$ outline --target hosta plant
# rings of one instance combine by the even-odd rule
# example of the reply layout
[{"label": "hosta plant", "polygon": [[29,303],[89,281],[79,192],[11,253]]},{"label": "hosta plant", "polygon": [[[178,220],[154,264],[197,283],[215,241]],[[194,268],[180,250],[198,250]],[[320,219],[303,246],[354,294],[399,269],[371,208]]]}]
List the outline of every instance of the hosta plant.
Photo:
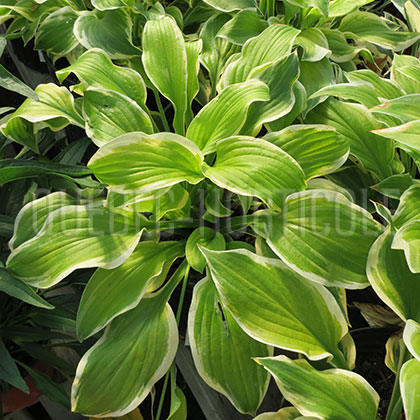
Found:
[{"label": "hosta plant", "polygon": [[[60,83],[71,77],[74,82],[69,88],[50,83],[36,87],[37,100],[30,98],[2,121],[2,134],[36,153],[40,129],[59,131],[70,124],[82,128],[97,147],[86,166],[73,174],[85,188],[79,196],[58,190],[24,206],[16,221],[6,268],[15,276],[35,288],[51,288],[77,269],[97,268],[86,286],[77,314],[77,335],[81,341],[93,336],[99,339],[80,361],[72,389],[72,409],[89,416],[108,417],[126,414],[142,403],[159,379],[171,377],[171,418],[185,418],[185,399],[176,383],[175,355],[178,347],[181,315],[188,311],[188,340],[197,371],[209,386],[226,396],[239,412],[255,414],[265,395],[271,375],[293,408],[283,408],[277,413],[262,414],[258,419],[306,418],[376,420],[380,395],[354,368],[356,351],[346,310],[346,291],[371,287],[405,324],[402,339],[393,336],[388,343],[387,363],[397,376],[386,419],[399,419],[403,408],[407,419],[416,419],[419,411],[419,271],[420,190],[416,178],[419,159],[417,96],[420,84],[418,58],[400,52],[412,46],[414,52],[420,36],[415,30],[420,15],[416,3],[396,4],[403,16],[394,18],[372,2],[316,1],[235,1],[175,2],[164,7],[160,3],[117,1],[64,2],[37,2],[35,19],[27,13],[28,4],[2,4],[3,20],[11,20],[7,36],[35,37],[35,47],[45,50],[55,60],[63,56],[70,62],[56,73]],[[24,170],[10,163],[1,170],[6,178]],[[188,283],[195,285],[191,302],[184,301]],[[176,287],[181,288],[176,305],[168,303]]]}]

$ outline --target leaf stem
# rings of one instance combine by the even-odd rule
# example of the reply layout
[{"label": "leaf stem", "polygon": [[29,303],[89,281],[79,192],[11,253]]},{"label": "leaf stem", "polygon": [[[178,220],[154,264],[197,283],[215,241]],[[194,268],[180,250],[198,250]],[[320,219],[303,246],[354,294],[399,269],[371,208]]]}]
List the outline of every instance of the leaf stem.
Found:
[{"label": "leaf stem", "polygon": [[[164,401],[169,381],[170,375],[174,376],[174,366],[175,368],[174,361],[169,371],[166,373],[161,393],[160,397],[156,416],[156,420],[160,420],[161,415]],[[185,296],[186,288],[188,281],[189,274],[190,270],[190,266],[188,264],[185,269],[182,286],[181,292],[178,305],[176,317],[176,322],[179,327],[180,318],[182,313],[182,309]]]},{"label": "leaf stem", "polygon": [[166,132],[170,132],[170,130],[168,122],[162,104],[159,94],[157,90],[153,89],[153,91],[155,99],[159,112],[164,128]]},{"label": "leaf stem", "polygon": [[406,360],[409,354],[403,341],[404,340],[400,340],[400,350],[397,369],[393,390],[388,408],[387,415],[385,420],[399,420],[400,418],[403,405],[400,390],[400,385],[399,381],[400,371],[402,366]]}]

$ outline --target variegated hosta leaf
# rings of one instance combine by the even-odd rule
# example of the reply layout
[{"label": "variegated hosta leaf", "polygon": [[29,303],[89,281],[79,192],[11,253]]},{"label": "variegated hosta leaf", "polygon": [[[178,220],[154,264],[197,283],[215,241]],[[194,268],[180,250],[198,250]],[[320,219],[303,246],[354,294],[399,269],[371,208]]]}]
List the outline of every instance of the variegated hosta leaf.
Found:
[{"label": "variegated hosta leaf", "polygon": [[178,330],[174,315],[167,301],[166,293],[160,293],[156,295],[148,295],[142,299],[138,306],[113,320],[108,326],[103,336],[83,357],[78,366],[72,390],[72,410],[77,411],[87,416],[114,417],[126,414],[135,408],[146,398],[153,386],[169,369],[175,356],[178,345]]},{"label": "variegated hosta leaf", "polygon": [[15,221],[14,234],[9,243],[10,250],[12,251],[23,243],[36,236],[43,226],[49,214],[58,209],[65,206],[76,205],[77,201],[75,198],[63,192],[55,192],[39,199],[31,201],[22,208],[17,216]]},{"label": "variegated hosta leaf", "polygon": [[255,0],[203,0],[208,4],[214,8],[223,12],[232,12],[232,11],[255,7],[257,6]]},{"label": "variegated hosta leaf", "polygon": [[319,10],[319,12],[323,14],[326,17],[328,17],[329,11],[329,0],[286,0],[286,2],[298,7],[302,8],[313,7]]},{"label": "variegated hosta leaf", "polygon": [[370,249],[368,259],[366,271],[370,282],[375,291],[383,301],[399,315],[403,320],[412,319],[420,321],[420,308],[418,302],[418,296],[420,296],[420,274],[413,274],[409,269],[403,251],[392,248],[394,233],[389,226],[386,231],[376,240]]},{"label": "variegated hosta leaf", "polygon": [[[355,46],[348,43],[346,38],[342,32],[337,29],[332,29],[324,27],[320,29],[327,40],[330,53],[329,58],[333,61],[339,63],[343,63],[347,62],[351,60],[359,54],[366,57],[370,57],[370,53],[368,49],[362,46]],[[335,1],[332,5],[338,1]],[[350,2],[346,2],[347,4]]]},{"label": "variegated hosta leaf", "polygon": [[403,145],[405,145],[419,153],[420,151],[420,119],[416,119],[407,123],[393,127],[380,129],[375,130],[374,133],[383,137],[390,139],[396,140]]},{"label": "variegated hosta leaf", "polygon": [[220,75],[228,60],[233,54],[238,53],[241,49],[239,45],[234,44],[223,38],[217,36],[224,24],[229,21],[229,15],[225,14],[216,14],[209,18],[205,23],[200,33],[200,38],[203,42],[203,48],[200,60],[204,67],[208,70],[214,95],[216,92],[216,88]]},{"label": "variegated hosta leaf", "polygon": [[339,29],[349,37],[355,37],[357,41],[359,39],[396,51],[400,51],[406,49],[414,43],[420,38],[420,34],[413,32],[406,32],[390,29],[389,25],[390,21],[380,17],[373,13],[358,11],[344,17],[340,25]]},{"label": "variegated hosta leaf", "polygon": [[200,375],[208,385],[225,395],[240,412],[254,414],[261,403],[267,390],[270,377],[260,367],[253,362],[252,357],[265,357],[273,354],[267,346],[251,338],[241,329],[232,316],[220,303],[217,291],[211,279],[205,278],[198,283],[195,287],[188,320],[188,327],[191,349],[195,365]]},{"label": "variegated hosta leaf", "polygon": [[388,197],[394,198],[399,200],[405,191],[406,191],[413,185],[418,183],[418,180],[413,179],[410,174],[405,173],[401,174],[393,175],[383,180],[377,184],[371,187],[373,189]]},{"label": "variegated hosta leaf", "polygon": [[251,137],[239,136],[222,140],[217,143],[217,160],[211,167],[203,163],[203,174],[221,188],[224,188],[241,195],[258,197],[271,206],[281,209],[285,197],[289,194],[306,188],[303,170],[293,158],[278,147],[264,140]]},{"label": "variegated hosta leaf", "polygon": [[315,93],[311,95],[310,99],[312,98],[333,96],[355,101],[360,103],[368,108],[371,108],[379,104],[379,100],[377,96],[373,85],[364,81],[356,81],[354,82],[338,84],[323,87]]},{"label": "variegated hosta leaf", "polygon": [[213,279],[223,304],[246,333],[255,339],[270,345],[305,354],[312,360],[318,360],[334,355],[333,363],[345,366],[344,359],[337,346],[339,341],[347,333],[347,325],[340,309],[333,296],[323,287],[307,280],[292,271],[280,260],[261,257],[246,250],[216,251],[201,248],[206,259]]},{"label": "variegated hosta leaf", "polygon": [[410,222],[414,220],[420,220],[420,185],[413,185],[404,192],[400,198],[400,202],[398,207],[393,217],[394,225],[398,228],[402,227],[405,224]]},{"label": "variegated hosta leaf", "polygon": [[300,31],[288,25],[273,24],[266,29],[258,36],[247,41],[243,47],[241,55],[238,59],[229,64],[223,74],[222,79],[222,88],[232,84],[243,82],[255,75],[272,63],[290,54],[296,37]]},{"label": "variegated hosta leaf", "polygon": [[398,85],[398,84],[391,80],[382,77],[370,70],[356,70],[345,74],[346,78],[351,82],[362,81],[369,83],[374,86],[375,91],[377,96],[382,98],[389,99],[397,98],[404,95],[404,93]]},{"label": "variegated hosta leaf", "polygon": [[193,141],[172,133],[161,133],[150,135],[142,133],[130,133],[121,136],[99,149],[87,165],[101,181],[113,187],[115,191],[123,193],[133,192],[144,193],[174,185],[183,181],[195,184],[202,180],[201,165],[204,157]]},{"label": "variegated hosta leaf", "polygon": [[419,66],[420,62],[419,59],[413,56],[405,55],[401,55],[395,54],[392,67],[391,78],[396,81],[406,94],[411,94],[420,93],[420,81]]},{"label": "variegated hosta leaf", "polygon": [[262,102],[254,102],[250,107],[246,121],[240,132],[242,134],[257,135],[261,129],[262,124],[279,119],[290,111],[293,107],[295,101],[295,97],[293,91],[293,86],[298,77],[299,69],[297,56],[293,54],[286,58],[278,61],[272,64],[256,75],[257,79],[265,83],[269,88],[270,100]]},{"label": "variegated hosta leaf", "polygon": [[68,53],[76,47],[79,43],[74,35],[73,30],[74,24],[79,15],[77,12],[70,7],[63,7],[49,14],[42,22],[37,32],[35,39],[35,49],[44,50],[57,56],[62,56]]},{"label": "variegated hosta leaf", "polygon": [[344,164],[347,159],[349,151],[349,147],[346,141],[342,137],[338,135],[336,130],[332,127],[320,125],[292,125],[279,132],[270,132],[263,138],[281,148],[296,160],[302,168],[307,179],[328,174],[335,171]]},{"label": "variegated hosta leaf", "polygon": [[404,342],[411,354],[420,362],[420,324],[414,320],[408,319],[406,323],[404,330],[403,335]]},{"label": "variegated hosta leaf", "polygon": [[414,220],[402,226],[397,232],[394,237],[392,244],[392,248],[398,250],[403,250],[406,258],[409,269],[412,273],[420,273],[420,220]]},{"label": "variegated hosta leaf", "polygon": [[217,36],[225,39],[234,44],[242,45],[249,39],[259,35],[263,30],[267,28],[268,24],[255,9],[244,9],[239,12],[231,19],[223,25],[217,34]]},{"label": "variegated hosta leaf", "polygon": [[91,0],[92,6],[99,10],[109,10],[121,8],[129,6],[133,6],[134,2],[134,0]]},{"label": "variegated hosta leaf", "polygon": [[296,39],[296,44],[300,46],[304,50],[301,59],[303,61],[313,61],[313,62],[321,60],[325,57],[329,57],[331,54],[329,47],[327,38],[321,30],[317,28],[306,28],[300,33]]},{"label": "variegated hosta leaf", "polygon": [[96,89],[90,88],[84,92],[83,109],[86,119],[86,133],[92,140],[99,147],[126,133],[135,132],[143,132],[147,134],[153,133],[153,128],[152,123],[147,113],[135,102],[126,96],[118,92],[102,89]]},{"label": "variegated hosta leaf", "polygon": [[319,190],[310,190],[290,195],[286,200],[282,214],[273,214],[262,220],[262,226],[256,225],[257,231],[267,238],[268,244],[283,261],[299,274],[313,281],[329,286],[353,289],[365,288],[369,285],[365,272],[368,250],[381,231],[380,226],[367,211],[351,202],[341,194],[333,191]]},{"label": "variegated hosta leaf", "polygon": [[212,250],[224,250],[226,245],[225,240],[222,234],[209,227],[203,226],[194,230],[188,238],[185,251],[187,260],[190,266],[195,270],[203,274],[206,262],[198,247],[200,245]]},{"label": "variegated hosta leaf", "polygon": [[159,288],[164,281],[169,269],[176,258],[184,255],[184,242],[169,242],[156,243],[152,241],[140,242],[135,250],[127,260],[120,266],[111,270],[98,269],[90,279],[84,291],[79,307],[77,317],[77,334],[79,339],[83,340],[99,331],[113,319],[118,316],[137,306],[145,293],[150,293]]},{"label": "variegated hosta leaf", "polygon": [[416,359],[413,359],[406,362],[402,367],[400,373],[400,386],[406,420],[417,420],[420,415],[420,395],[418,391],[420,388],[420,361]]},{"label": "variegated hosta leaf", "polygon": [[186,42],[185,44],[187,60],[187,69],[188,73],[187,88],[187,123],[193,119],[193,115],[191,107],[193,100],[198,93],[200,88],[199,84],[198,75],[200,69],[200,65],[199,58],[202,48],[202,43],[201,39],[196,41]]},{"label": "variegated hosta leaf", "polygon": [[394,158],[394,145],[392,140],[386,140],[370,132],[382,126],[372,116],[366,113],[367,109],[361,105],[341,102],[334,99],[329,99],[316,107],[307,117],[305,123],[324,124],[332,126],[349,142],[351,154],[356,156],[365,168],[372,171],[381,179],[394,175],[391,164]]},{"label": "variegated hosta leaf", "polygon": [[411,94],[392,99],[374,107],[370,111],[375,116],[383,114],[394,117],[398,118],[401,122],[405,123],[413,120],[417,120],[420,115],[420,94]]},{"label": "variegated hosta leaf", "polygon": [[216,141],[238,134],[246,120],[248,109],[253,102],[268,101],[270,98],[270,92],[268,86],[261,81],[255,80],[250,81],[229,86],[203,108],[192,121],[188,128],[186,136],[197,144],[204,154],[206,154],[216,151]]},{"label": "variegated hosta leaf", "polygon": [[132,22],[129,16],[121,10],[115,10],[99,11],[95,10],[90,12],[82,12],[75,24],[74,29],[74,33],[79,42],[87,49],[99,48],[107,52],[112,59],[124,59],[140,55],[141,53],[139,49],[133,45],[131,36],[132,26]]},{"label": "variegated hosta leaf", "polygon": [[355,0],[351,2],[347,0],[335,0],[330,2],[329,17],[334,17],[345,16],[350,13],[362,6],[370,3],[374,0]]},{"label": "variegated hosta leaf", "polygon": [[13,250],[7,261],[7,268],[20,279],[34,286],[44,288],[54,285],[76,269],[92,267],[113,268],[123,263],[130,255],[138,243],[145,221],[142,217],[131,211],[118,209],[113,210],[103,207],[73,206],[64,206],[50,213],[43,226],[34,238],[28,240]]},{"label": "variegated hosta leaf", "polygon": [[262,364],[274,377],[278,386],[285,398],[295,406],[303,415],[320,417],[327,420],[375,420],[379,402],[379,395],[363,377],[350,371],[339,369],[330,369],[322,371],[317,370],[304,360],[292,360],[283,356],[269,358],[257,359],[258,363]]},{"label": "variegated hosta leaf", "polygon": [[58,79],[61,83],[68,77],[70,73],[74,73],[87,89],[89,87],[111,90],[118,92],[137,102],[140,107],[145,108],[146,94],[146,88],[142,77],[134,70],[126,67],[122,67],[114,65],[106,53],[102,49],[94,48],[87,51],[83,54],[70,66],[56,72]]},{"label": "variegated hosta leaf", "polygon": [[278,412],[266,413],[261,414],[253,420],[314,420],[317,418],[311,417],[302,416],[297,409],[293,407],[286,407],[279,410]]},{"label": "variegated hosta leaf", "polygon": [[179,134],[184,134],[185,128],[185,115],[187,108],[188,65],[186,49],[182,33],[174,19],[168,16],[162,16],[160,19],[150,20],[145,25],[142,41],[143,45],[143,52],[142,59],[144,67],[148,77],[161,93],[172,102],[175,110],[174,122],[173,123],[175,131]]},{"label": "variegated hosta leaf", "polygon": [[42,122],[49,126],[54,131],[60,130],[69,124],[73,124],[83,128],[84,126],[84,120],[77,112],[74,105],[74,98],[67,88],[58,86],[52,83],[38,85],[35,91],[39,98],[39,102],[30,98],[26,99],[23,103],[7,120],[1,127],[5,135],[10,137],[19,143],[20,136],[18,132],[15,136],[15,130],[19,128],[13,124],[15,119],[23,119],[32,123]]}]

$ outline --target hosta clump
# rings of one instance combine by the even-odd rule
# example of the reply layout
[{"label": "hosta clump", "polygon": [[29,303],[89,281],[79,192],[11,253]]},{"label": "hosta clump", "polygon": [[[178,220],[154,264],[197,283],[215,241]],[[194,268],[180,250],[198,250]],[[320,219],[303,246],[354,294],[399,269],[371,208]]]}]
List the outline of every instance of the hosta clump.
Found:
[{"label": "hosta clump", "polygon": [[[72,73],[80,82],[69,89],[51,84],[40,85],[35,91],[40,100],[28,99],[3,121],[2,133],[29,148],[35,148],[38,128],[47,126],[58,131],[70,123],[83,128],[98,148],[86,165],[104,192],[93,201],[74,202],[62,192],[57,206],[54,193],[23,208],[17,220],[7,269],[32,286],[48,288],[79,268],[98,267],[87,285],[78,311],[77,334],[81,340],[106,331],[80,361],[72,391],[73,409],[89,416],[118,416],[129,412],[144,400],[156,382],[169,371],[174,385],[178,330],[187,282],[195,283],[188,316],[189,342],[197,371],[210,386],[226,396],[239,412],[255,414],[267,391],[271,373],[283,394],[297,409],[282,409],[277,416],[375,420],[380,396],[363,377],[354,372],[355,350],[346,309],[346,289],[362,289],[372,285],[377,294],[406,323],[404,345],[418,358],[419,315],[416,306],[418,265],[419,191],[415,177],[418,158],[415,112],[419,64],[416,58],[395,54],[389,80],[358,66],[372,66],[415,43],[420,35],[397,24],[346,2],[259,2],[208,1],[198,6],[194,1],[164,8],[158,2],[151,7],[142,2],[92,2],[93,10],[83,10],[83,4],[57,5],[47,17],[42,13],[34,43],[55,57],[65,56],[72,64],[56,72],[61,83]],[[407,418],[414,419],[419,404],[413,386],[419,368],[416,358],[402,365],[409,353],[402,350],[394,370],[402,387],[396,386],[389,411],[401,413],[401,394]],[[185,401],[179,388],[171,386],[172,414],[185,411]],[[65,17],[66,42],[47,36]],[[182,284],[176,315],[168,301],[178,284]],[[298,353],[302,361],[274,355],[274,348]],[[23,10],[7,5],[5,16],[14,17]],[[391,353],[404,346],[393,340],[388,346]],[[197,18],[199,11],[207,16],[204,23]],[[405,114],[407,103],[414,107]]]}]

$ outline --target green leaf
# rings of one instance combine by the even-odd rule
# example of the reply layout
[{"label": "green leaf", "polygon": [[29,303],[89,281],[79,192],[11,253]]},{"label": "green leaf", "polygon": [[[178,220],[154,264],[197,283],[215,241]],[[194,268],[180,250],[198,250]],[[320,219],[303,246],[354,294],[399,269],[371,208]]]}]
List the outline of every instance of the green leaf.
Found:
[{"label": "green leaf", "polygon": [[407,55],[401,55],[395,54],[391,71],[391,78],[396,81],[406,94],[411,94],[420,93],[420,76],[418,71],[418,67],[420,62],[416,57]]},{"label": "green leaf", "polygon": [[215,287],[211,279],[206,277],[194,286],[194,292],[188,318],[188,327],[191,349],[195,365],[200,375],[208,385],[228,398],[239,412],[253,414],[258,409],[267,390],[270,377],[250,358],[260,355],[260,357],[268,356],[273,353],[267,346],[249,337],[238,325],[228,310],[222,307]]},{"label": "green leaf", "polygon": [[195,270],[203,274],[206,262],[198,247],[203,246],[212,250],[225,250],[225,240],[222,234],[213,230],[212,228],[204,226],[194,230],[188,238],[185,251],[188,264]]},{"label": "green leaf", "polygon": [[128,413],[142,402],[150,392],[153,386],[167,371],[173,362],[178,346],[178,331],[174,315],[171,308],[161,294],[145,296],[137,307],[116,318],[110,323],[101,339],[84,355],[78,367],[72,390],[72,410],[80,412],[87,416],[121,416]]},{"label": "green leaf", "polygon": [[248,109],[253,102],[262,101],[267,101],[270,99],[268,86],[261,81],[255,80],[250,81],[229,86],[225,89],[215,98],[204,107],[200,111],[193,120],[188,128],[186,136],[197,144],[204,154],[206,154],[216,151],[216,141],[238,134],[246,121]]},{"label": "green leaf", "polygon": [[337,134],[336,130],[332,127],[321,125],[292,125],[279,132],[271,132],[264,136],[264,139],[276,145],[286,152],[296,160],[302,168],[305,174],[307,179],[328,174],[334,172],[344,164],[348,157],[349,149],[347,142]]},{"label": "green leaf", "polygon": [[42,308],[48,309],[52,309],[55,307],[50,304],[42,298],[29,286],[12,275],[7,269],[0,267],[0,291],[29,304],[35,306]]},{"label": "green leaf", "polygon": [[67,6],[59,9],[49,14],[42,22],[37,32],[35,39],[35,48],[39,50],[44,50],[56,56],[64,56],[74,49],[79,43],[73,32],[73,28],[77,18],[79,17],[79,13]]},{"label": "green leaf", "polygon": [[200,63],[199,58],[202,48],[202,40],[196,40],[198,41],[186,42],[185,44],[187,59],[187,70],[188,74],[187,89],[187,122],[191,121],[193,117],[191,106],[194,99],[198,93],[200,88],[199,84],[198,75],[200,68]]},{"label": "green leaf", "polygon": [[80,177],[89,175],[91,173],[89,169],[83,166],[75,165],[68,165],[52,162],[46,162],[33,160],[17,159],[4,159],[0,161],[0,184],[4,184],[16,180],[41,176],[47,174],[60,174],[72,177]]},{"label": "green leaf", "polygon": [[420,292],[420,274],[413,274],[409,269],[404,254],[401,250],[393,249],[394,232],[389,227],[375,242],[370,249],[368,259],[366,271],[370,282],[373,288],[380,298],[401,318],[405,321],[409,319],[420,321],[420,310],[417,297]]},{"label": "green leaf", "polygon": [[402,196],[401,196],[399,205],[393,217],[395,226],[399,228],[408,223],[414,220],[420,219],[420,185],[414,185],[406,190]]},{"label": "green leaf", "polygon": [[414,179],[408,174],[400,174],[391,176],[383,180],[377,184],[371,187],[373,189],[388,197],[400,199],[403,193],[411,186],[418,181]]},{"label": "green leaf", "polygon": [[313,7],[320,11],[323,16],[328,17],[329,11],[329,0],[287,0],[287,3],[303,8]]},{"label": "green leaf", "polygon": [[420,120],[415,120],[398,126],[387,128],[373,130],[374,133],[380,136],[391,139],[396,140],[400,143],[409,147],[416,151],[420,151]]},{"label": "green leaf", "polygon": [[273,24],[256,37],[248,40],[243,47],[241,55],[238,59],[230,63],[224,71],[222,79],[222,88],[232,84],[246,81],[274,62],[290,54],[296,37],[300,31],[288,25]]},{"label": "green leaf", "polygon": [[64,407],[68,410],[70,407],[70,400],[69,396],[60,385],[53,381],[50,377],[45,374],[41,373],[36,370],[31,368],[23,363],[19,362],[30,375],[33,379],[36,387],[38,389],[48,398]]},{"label": "green leaf", "polygon": [[374,72],[370,70],[355,70],[357,71],[352,71],[345,74],[346,77],[350,82],[363,81],[367,82],[374,86],[376,94],[379,97],[387,99],[391,99],[399,97],[404,95],[404,93],[398,85],[398,84],[391,80],[383,78]]},{"label": "green leaf", "polygon": [[220,75],[228,60],[232,55],[240,51],[240,46],[233,44],[227,40],[217,36],[224,24],[229,21],[229,16],[226,14],[216,14],[206,21],[200,33],[200,37],[203,42],[203,48],[200,60],[205,68],[208,70],[214,95],[216,91],[216,86],[219,80]]},{"label": "green leaf", "polygon": [[383,114],[391,116],[397,118],[402,122],[406,123],[412,120],[418,120],[420,113],[420,94],[411,94],[409,95],[405,95],[382,103],[374,107],[370,110],[375,116]]},{"label": "green leaf", "polygon": [[135,101],[141,107],[145,110],[146,92],[146,88],[143,80],[139,73],[132,69],[114,65],[106,53],[100,49],[94,48],[87,51],[83,54],[70,66],[56,72],[58,79],[61,83],[68,77],[70,73],[74,73],[86,88],[91,87],[112,90],[120,93]]},{"label": "green leaf", "polygon": [[74,98],[67,88],[59,87],[52,83],[46,84],[39,84],[35,91],[39,98],[39,102],[30,98],[26,99],[23,103],[9,118],[1,127],[4,134],[14,139],[13,126],[11,122],[16,119],[23,119],[32,123],[42,122],[49,126],[54,131],[60,130],[70,123],[78,126],[84,128],[84,121],[75,109]]},{"label": "green leaf", "polygon": [[345,16],[359,8],[363,6],[372,2],[374,0],[357,0],[349,2],[348,0],[334,0],[330,2],[329,17],[334,17]]},{"label": "green leaf", "polygon": [[300,33],[296,39],[296,44],[302,47],[303,53],[301,59],[303,61],[318,61],[331,54],[328,43],[327,39],[321,30],[317,28],[307,28]]},{"label": "green leaf", "polygon": [[379,402],[379,397],[376,392],[362,376],[346,370],[338,369],[330,369],[322,371],[318,371],[305,360],[292,360],[285,356],[280,356],[271,358],[257,359],[258,363],[262,364],[274,377],[279,388],[286,399],[290,402],[303,414],[307,416],[313,415],[327,419],[346,420],[375,420]]},{"label": "green leaf", "polygon": [[256,10],[248,9],[244,9],[239,12],[221,28],[217,34],[217,36],[225,39],[233,44],[242,45],[249,39],[257,36],[268,26],[266,21],[262,19]]},{"label": "green leaf", "polygon": [[0,86],[5,89],[18,93],[26,97],[31,98],[36,101],[39,99],[37,94],[28,86],[15,76],[7,70],[0,64]]},{"label": "green leaf", "polygon": [[43,226],[50,213],[65,206],[68,206],[77,204],[77,200],[64,192],[55,192],[39,199],[31,201],[20,210],[15,221],[15,225],[14,234],[9,243],[9,246],[12,251],[19,246],[37,235]]},{"label": "green leaf", "polygon": [[[327,40],[328,48],[331,52],[329,58],[333,61],[337,63],[345,63],[352,60],[354,58],[359,54],[365,57],[370,61],[374,61],[372,60],[370,51],[366,48],[362,46],[356,46],[348,44],[347,40],[345,36],[342,32],[337,29],[324,28],[320,28],[321,32],[323,33]],[[347,0],[345,4],[350,4]],[[331,6],[335,3],[331,3]]]},{"label": "green leaf", "polygon": [[304,173],[301,168],[293,158],[278,147],[264,140],[242,136],[237,136],[222,140],[217,143],[217,160],[211,167],[203,162],[203,174],[220,187],[245,196],[257,196],[269,205],[281,209],[285,197],[292,192],[305,189]]},{"label": "green leaf", "polygon": [[139,49],[132,44],[132,21],[130,17],[122,11],[117,9],[117,10],[82,12],[76,21],[74,27],[74,34],[79,42],[87,49],[98,48],[102,49],[107,52],[112,59],[125,59],[140,55],[141,53]]},{"label": "green leaf", "polygon": [[2,134],[8,138],[18,143],[27,147],[34,152],[38,154],[39,153],[38,144],[38,140],[37,136],[35,132],[35,125],[26,120],[19,118],[11,118],[11,113],[1,120],[5,123],[0,126],[0,134]]},{"label": "green leaf", "polygon": [[143,49],[142,61],[147,75],[152,82],[162,94],[171,101],[174,107],[175,113],[173,125],[175,130],[178,134],[184,134],[185,130],[185,114],[188,103],[188,65],[187,54],[183,35],[173,18],[167,16],[163,16],[155,20],[149,20],[145,26],[142,39]]},{"label": "green leaf", "polygon": [[420,324],[412,319],[408,319],[405,326],[403,334],[403,339],[405,344],[412,355],[420,362]]},{"label": "green leaf", "polygon": [[394,146],[392,140],[384,140],[379,136],[370,132],[381,126],[373,117],[366,113],[366,108],[360,105],[341,102],[334,99],[329,99],[316,107],[307,117],[305,123],[324,124],[329,125],[335,128],[348,142],[350,146],[350,153],[358,158],[363,166],[377,175],[380,180],[393,175],[393,172],[391,164],[394,158]]},{"label": "green leaf", "polygon": [[246,121],[240,132],[242,134],[257,135],[261,129],[262,124],[277,120],[288,113],[293,107],[295,101],[295,97],[293,91],[293,87],[299,75],[299,65],[297,56],[293,54],[283,59],[279,60],[257,74],[255,78],[260,80],[268,86],[270,94],[270,100],[262,102],[255,102],[251,104]]},{"label": "green leaf", "polygon": [[394,51],[399,51],[404,50],[416,42],[420,38],[420,34],[413,32],[396,31],[390,28],[390,21],[380,17],[373,13],[358,11],[345,16],[342,20],[339,29],[349,37],[353,37],[358,40],[366,41]]},{"label": "green leaf", "polygon": [[135,213],[127,210],[82,206],[65,206],[56,210],[49,215],[39,233],[33,238],[25,242],[11,252],[7,262],[7,268],[20,279],[33,286],[45,288],[57,283],[78,268],[98,267],[105,268],[114,268],[123,263],[131,254],[139,241],[144,223],[143,219]]},{"label": "green leaf", "polygon": [[255,0],[204,0],[204,2],[214,8],[223,12],[231,12],[236,10],[240,10],[248,8],[257,7]]},{"label": "green leaf", "polygon": [[415,359],[406,362],[402,367],[400,374],[400,384],[401,394],[404,406],[405,415],[407,420],[416,420],[420,415],[420,397],[418,390],[420,386],[420,362]]},{"label": "green leaf", "polygon": [[410,270],[413,273],[420,273],[420,220],[414,220],[402,226],[397,232],[392,243],[392,248],[394,249],[403,250]]},{"label": "green leaf", "polygon": [[253,419],[256,420],[300,420],[309,419],[313,420],[316,418],[308,417],[302,417],[298,410],[293,407],[287,407],[280,409],[278,412],[266,413],[261,414],[255,418]]},{"label": "green leaf", "polygon": [[152,241],[140,242],[135,250],[127,260],[120,266],[111,270],[98,269],[90,279],[84,291],[79,307],[77,317],[77,335],[80,340],[84,340],[99,331],[113,319],[137,306],[145,294],[152,292],[161,286],[173,262],[184,254],[184,242],[169,242],[156,243]]},{"label": "green leaf", "polygon": [[177,369],[173,368],[173,372],[171,369],[171,402],[169,415],[167,420],[187,420],[187,401],[185,396],[181,389],[176,385],[176,370]]},{"label": "green leaf", "polygon": [[196,145],[188,139],[172,133],[157,133],[149,136],[143,133],[131,133],[123,135],[102,147],[91,159],[88,165],[100,181],[112,186],[113,190],[121,193],[128,192],[144,193],[174,185],[183,181],[195,184],[202,180],[201,165],[203,158],[202,154]]},{"label": "green leaf", "polygon": [[258,341],[281,348],[302,353],[313,360],[320,360],[340,353],[337,347],[338,343],[347,331],[346,322],[339,307],[334,298],[325,288],[303,278],[291,270],[279,260],[261,257],[246,250],[212,251],[201,248],[209,266],[211,274],[223,304],[246,333]]},{"label": "green leaf", "polygon": [[117,9],[125,7],[130,6],[132,7],[134,3],[134,0],[91,0],[93,6],[97,9],[102,11],[105,10],[110,10]]},{"label": "green leaf", "polygon": [[341,194],[336,192],[323,190],[311,190],[290,195],[286,200],[282,215],[272,214],[263,225],[263,234],[267,236],[267,243],[284,262],[299,274],[313,281],[329,286],[353,289],[363,288],[369,285],[365,270],[368,251],[380,232],[380,226],[367,211],[351,202]]},{"label": "green leaf", "polygon": [[19,371],[17,367],[15,362],[1,339],[0,340],[0,380],[4,381],[26,393],[29,394],[29,390],[27,385]]},{"label": "green leaf", "polygon": [[115,138],[127,133],[140,131],[150,135],[153,131],[152,123],[146,112],[135,102],[126,96],[118,92],[101,89],[94,89],[90,88],[84,92],[83,109],[86,119],[86,133],[99,148]]},{"label": "green leaf", "polygon": [[358,102],[367,107],[368,109],[380,104],[373,85],[367,82],[361,81],[354,81],[356,82],[345,83],[328,86],[322,88],[310,96],[310,99],[320,97],[324,97],[333,96]]}]

